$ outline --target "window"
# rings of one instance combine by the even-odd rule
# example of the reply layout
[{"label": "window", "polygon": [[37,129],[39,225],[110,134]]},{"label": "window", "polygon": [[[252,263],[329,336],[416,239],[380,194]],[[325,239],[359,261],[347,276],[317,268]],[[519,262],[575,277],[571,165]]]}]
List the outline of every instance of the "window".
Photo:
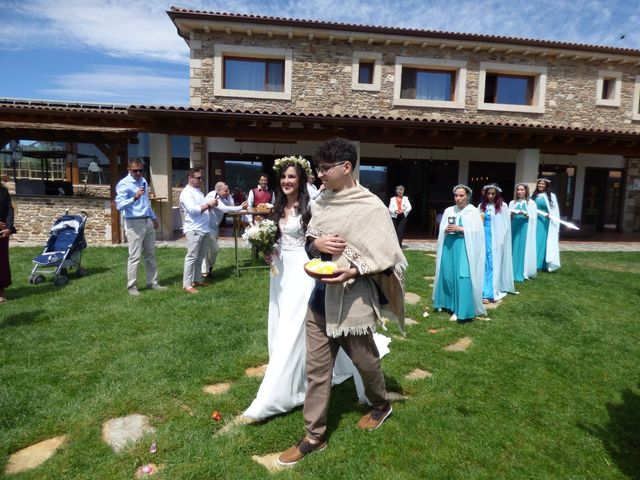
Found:
[{"label": "window", "polygon": [[632,117],[633,120],[640,120],[640,75],[636,76],[634,94]]},{"label": "window", "polygon": [[599,71],[596,86],[596,105],[601,106],[611,106],[616,107],[620,106],[620,96],[622,75],[620,72],[604,71]]},{"label": "window", "polygon": [[484,100],[485,103],[491,103],[521,105],[531,105],[533,98],[534,77],[497,74],[486,74]]},{"label": "window", "polygon": [[223,89],[227,89],[261,91],[271,91],[280,92],[284,91],[284,60],[266,59],[254,59],[231,57],[224,57]]},{"label": "window", "polygon": [[226,45],[216,44],[214,51],[214,95],[254,98],[291,100],[292,51],[288,49]]},{"label": "window", "polygon": [[358,83],[363,84],[373,84],[373,79],[374,67],[375,63],[371,62],[361,61],[359,65]]},{"label": "window", "polygon": [[380,91],[381,87],[381,66],[382,54],[378,52],[354,52],[352,62],[352,90]]},{"label": "window", "polygon": [[478,109],[517,112],[544,113],[545,107],[546,79],[547,68],[535,66],[490,63],[482,62],[480,66],[478,101]]},{"label": "window", "polygon": [[400,98],[449,101],[453,101],[453,95],[455,87],[455,72],[449,71],[425,70],[410,68],[403,68],[402,73]]},{"label": "window", "polygon": [[396,72],[394,88],[394,105],[401,106],[416,106],[442,108],[464,108],[465,104],[466,82],[466,62],[461,61],[437,59],[430,59],[415,57],[396,57]]}]

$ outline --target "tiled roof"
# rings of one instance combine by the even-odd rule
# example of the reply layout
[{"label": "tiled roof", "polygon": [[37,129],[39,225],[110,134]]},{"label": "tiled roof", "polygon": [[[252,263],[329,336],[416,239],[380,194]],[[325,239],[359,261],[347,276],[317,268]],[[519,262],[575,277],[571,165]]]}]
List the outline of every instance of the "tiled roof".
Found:
[{"label": "tiled roof", "polygon": [[67,112],[98,113],[124,115],[128,114],[126,105],[88,103],[84,102],[80,103],[55,102],[51,101],[30,100],[0,99],[0,110],[38,110],[42,111],[46,110],[58,112]]},{"label": "tiled roof", "polygon": [[415,118],[415,117],[359,115],[288,112],[284,111],[242,110],[218,108],[159,106],[131,105],[129,108],[131,113],[138,111],[152,112],[193,113],[269,117],[274,116],[285,117],[289,120],[298,121],[328,121],[337,120],[358,122],[389,123],[396,123],[401,122],[406,126],[412,123],[418,125],[422,124],[437,125],[444,127],[451,126],[512,128],[522,129],[523,128],[559,132],[595,134],[640,136],[640,134],[622,130],[615,130],[595,128],[578,128],[537,123],[517,122],[489,122],[474,120]]},{"label": "tiled roof", "polygon": [[526,46],[578,50],[625,55],[640,56],[640,50],[636,49],[545,40],[494,35],[464,33],[382,26],[354,24],[316,20],[299,19],[248,14],[205,11],[172,6],[167,13],[172,18],[193,18],[216,21],[250,22],[283,26],[291,26],[359,32],[366,32],[393,35],[406,35],[448,40],[505,43]]}]

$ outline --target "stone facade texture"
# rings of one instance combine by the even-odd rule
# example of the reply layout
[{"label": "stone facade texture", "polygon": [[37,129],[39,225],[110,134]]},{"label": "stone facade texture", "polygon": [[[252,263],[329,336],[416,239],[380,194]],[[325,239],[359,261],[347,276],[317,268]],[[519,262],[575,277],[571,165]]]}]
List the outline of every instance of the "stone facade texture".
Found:
[{"label": "stone facade texture", "polygon": [[[290,39],[279,37],[270,38],[258,35],[248,36],[236,34],[197,33],[192,35],[200,48],[191,50],[191,91],[192,105],[209,108],[314,114],[388,116],[415,119],[433,119],[531,124],[561,127],[615,130],[640,133],[640,121],[632,121],[632,111],[635,80],[640,71],[635,64],[578,59],[568,56],[560,58],[551,54],[547,55],[481,51],[475,52],[471,49],[440,48],[434,44],[423,48],[418,45],[387,45],[340,41]],[[214,48],[216,44],[284,48],[293,50],[291,100],[273,100],[214,96]],[[465,109],[393,106],[393,93],[396,59],[400,56],[467,61]],[[481,62],[547,67],[545,113],[527,113],[478,110],[478,81]],[[352,63],[354,51],[382,52],[381,91],[352,91]],[[600,70],[608,70],[622,74],[620,107],[596,106],[596,84]]]}]

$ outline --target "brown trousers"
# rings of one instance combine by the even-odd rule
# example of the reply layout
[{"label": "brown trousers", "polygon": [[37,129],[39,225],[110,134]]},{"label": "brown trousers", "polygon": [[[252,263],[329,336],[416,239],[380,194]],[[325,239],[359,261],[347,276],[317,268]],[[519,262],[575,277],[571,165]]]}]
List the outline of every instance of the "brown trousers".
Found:
[{"label": "brown trousers", "polygon": [[344,335],[337,338],[329,337],[326,333],[326,317],[308,308],[305,320],[307,353],[306,358],[306,372],[308,385],[303,410],[306,434],[312,440],[325,440],[327,419],[332,383],[333,367],[340,346],[350,358],[361,375],[365,389],[365,394],[374,409],[386,409],[389,402],[377,348],[371,331],[364,335]]}]

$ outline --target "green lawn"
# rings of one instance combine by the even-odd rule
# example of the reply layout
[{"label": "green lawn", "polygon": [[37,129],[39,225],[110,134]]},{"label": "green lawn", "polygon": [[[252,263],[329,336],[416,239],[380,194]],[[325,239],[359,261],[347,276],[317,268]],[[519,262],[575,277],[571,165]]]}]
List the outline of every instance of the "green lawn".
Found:
[{"label": "green lawn", "polygon": [[[607,479],[640,478],[640,254],[564,253],[562,270],[521,285],[519,296],[509,296],[498,309],[490,312],[491,321],[454,325],[443,312],[422,318],[423,306],[429,306],[430,289],[424,276],[434,275],[434,259],[422,252],[407,251],[410,266],[406,289],[423,297],[421,305],[408,305],[408,315],[420,323],[407,329],[407,340],[394,339],[383,364],[389,389],[403,393],[409,400],[394,404],[395,414],[376,432],[361,432],[354,426],[365,410],[357,404],[351,380],[335,389],[331,404],[329,449],[309,457],[293,469],[276,474],[276,478],[353,479]],[[10,453],[47,438],[68,433],[70,442],[38,469],[10,477],[18,479],[131,479],[136,468],[147,462],[165,465],[157,479],[262,479],[270,475],[250,457],[285,450],[303,433],[301,409],[259,425],[240,426],[219,437],[213,434],[250,404],[260,380],[244,377],[244,369],[267,361],[266,333],[268,270],[247,271],[236,279],[232,268],[233,250],[221,251],[214,285],[191,297],[180,292],[184,249],[158,249],[160,282],[172,288],[167,292],[144,291],[135,299],[125,292],[126,249],[88,247],[82,263],[91,274],[59,289],[48,283],[36,286],[27,284],[32,259],[41,249],[11,248],[14,285],[7,291],[10,302],[0,307],[0,448],[2,472]],[[116,456],[101,440],[101,425],[106,419],[133,413],[150,415],[157,434]],[[223,381],[234,383],[229,392],[215,397],[202,393],[202,386]],[[466,335],[474,340],[467,352],[449,353],[441,348]],[[411,382],[404,376],[416,368],[431,371],[433,378]],[[223,413],[222,423],[210,419],[213,409]],[[148,453],[150,441],[157,441],[157,454]],[[430,328],[444,328],[433,335]]]}]

